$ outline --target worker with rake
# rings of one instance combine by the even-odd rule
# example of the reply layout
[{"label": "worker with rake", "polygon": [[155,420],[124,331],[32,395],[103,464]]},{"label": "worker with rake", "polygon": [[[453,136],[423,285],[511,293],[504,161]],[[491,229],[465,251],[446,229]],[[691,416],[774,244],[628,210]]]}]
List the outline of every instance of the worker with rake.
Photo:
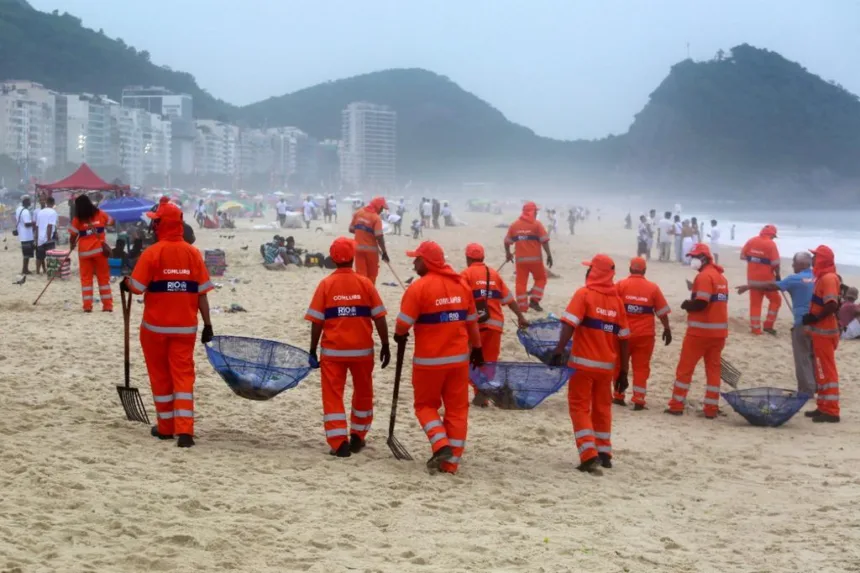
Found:
[{"label": "worker with rake", "polygon": [[[414,251],[408,251],[407,255],[415,258],[414,269],[420,278],[412,283],[404,294],[396,324],[395,340],[399,347],[405,346],[410,328],[415,327],[415,345],[412,374],[415,413],[430,443],[433,454],[426,464],[430,472],[456,473],[463,453],[467,434],[469,402],[469,364],[478,367],[484,364],[477,322],[477,312],[471,290],[462,279],[446,262],[442,248],[433,241],[425,241]],[[439,410],[444,404],[445,416],[440,416]]]},{"label": "worker with rake", "polygon": [[[355,241],[341,236],[333,242],[330,248],[330,256],[338,268],[319,283],[304,319],[312,322],[310,351],[312,362],[316,362],[317,350],[321,338],[320,362],[325,435],[333,456],[344,458],[365,448],[367,434],[373,421],[373,380],[374,358],[373,327],[374,323],[381,341],[380,362],[383,370],[390,361],[388,329],[385,319],[386,311],[379,294],[370,280],[353,271],[352,266],[356,254]],[[348,430],[343,397],[348,371],[352,376],[354,390]]]},{"label": "worker with rake", "polygon": [[198,325],[198,310],[204,322],[201,341],[204,345],[213,338],[207,293],[214,289],[200,252],[183,240],[183,215],[180,209],[163,196],[155,212],[147,213],[158,241],[142,253],[130,278],[124,279],[120,286],[123,291],[144,294],[144,312],[140,330],[140,340],[147,368],[157,415],[157,425],[151,429],[152,436],[162,440],[172,439],[176,434],[178,447],[192,447],[194,443],[194,386],[195,380],[194,347]]}]

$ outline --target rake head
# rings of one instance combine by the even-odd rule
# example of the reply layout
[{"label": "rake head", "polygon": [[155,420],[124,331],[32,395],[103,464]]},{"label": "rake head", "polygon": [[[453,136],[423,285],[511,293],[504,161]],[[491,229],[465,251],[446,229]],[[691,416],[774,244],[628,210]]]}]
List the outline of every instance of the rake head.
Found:
[{"label": "rake head", "polygon": [[138,422],[150,425],[150,423],[144,404],[137,388],[118,385],[117,390],[128,421]]},{"label": "rake head", "polygon": [[737,388],[738,383],[742,375],[740,371],[727,361],[721,358],[721,379],[727,384],[733,388]]},{"label": "rake head", "polygon": [[397,460],[408,461],[413,461],[412,457],[406,449],[393,434],[388,437],[387,443],[392,453]]}]

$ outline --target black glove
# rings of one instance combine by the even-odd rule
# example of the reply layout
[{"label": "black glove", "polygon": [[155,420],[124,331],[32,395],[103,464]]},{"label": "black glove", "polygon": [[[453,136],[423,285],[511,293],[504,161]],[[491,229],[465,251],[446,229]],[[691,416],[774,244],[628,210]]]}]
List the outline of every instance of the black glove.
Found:
[{"label": "black glove", "polygon": [[628,377],[628,373],[625,371],[621,371],[618,376],[615,382],[615,392],[621,394],[625,392],[629,386]]},{"label": "black glove", "polygon": [[211,325],[204,325],[204,327],[201,336],[201,343],[205,344],[209,343],[213,339],[214,335],[213,329]]},{"label": "black glove", "polygon": [[387,251],[383,251],[381,255],[381,257],[382,261],[386,263],[390,263],[390,259],[388,254]]},{"label": "black glove", "polygon": [[382,345],[380,352],[380,356],[381,368],[385,369],[390,362],[391,356],[389,344],[386,343]]},{"label": "black glove", "polygon": [[546,262],[547,266],[550,268],[552,268],[554,263],[552,255],[550,254],[551,255],[547,255]]},{"label": "black glove", "polygon": [[312,369],[316,369],[320,368],[319,360],[318,359],[316,349],[311,349],[309,352],[309,364]]},{"label": "black glove", "polygon": [[680,304],[681,309],[686,310],[684,311],[689,311],[691,306],[692,300],[685,300]]},{"label": "black glove", "polygon": [[662,336],[662,340],[664,341],[666,346],[670,345],[672,341],[672,335],[670,330],[668,329],[664,329]]},{"label": "black glove", "polygon": [[550,356],[548,365],[551,366],[559,367],[564,365],[563,355],[565,354],[562,350],[555,349]]},{"label": "black glove", "polygon": [[402,344],[406,344],[409,338],[409,333],[404,333],[406,334],[395,334],[393,337],[394,341],[399,345]]},{"label": "black glove", "polygon": [[819,321],[819,317],[813,314],[809,313],[806,313],[802,318],[802,324],[805,325],[809,325],[814,324]]},{"label": "black glove", "polygon": [[506,252],[506,261],[509,262],[513,262],[514,258],[514,256],[512,253],[508,252],[507,254]]},{"label": "black glove", "polygon": [[475,368],[481,367],[485,365],[485,361],[483,355],[482,348],[473,348],[471,351],[470,360],[470,364]]},{"label": "black glove", "polygon": [[131,292],[128,283],[129,279],[126,277],[120,281],[119,287],[121,292],[127,293]]}]

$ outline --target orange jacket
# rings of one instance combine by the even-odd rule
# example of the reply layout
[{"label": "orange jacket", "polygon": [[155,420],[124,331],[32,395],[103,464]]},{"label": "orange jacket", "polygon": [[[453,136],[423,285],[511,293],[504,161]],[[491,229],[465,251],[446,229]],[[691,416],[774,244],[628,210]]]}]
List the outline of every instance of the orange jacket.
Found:
[{"label": "orange jacket", "polygon": [[741,259],[748,261],[747,274],[748,283],[752,287],[761,286],[775,281],[775,274],[780,264],[780,257],[777,246],[773,239],[769,237],[758,236],[750,239],[744,246],[741,252]]},{"label": "orange jacket", "polygon": [[363,358],[372,360],[374,355],[373,328],[372,319],[386,315],[386,310],[376,289],[369,279],[356,273],[350,268],[342,268],[336,270],[319,283],[305,317],[309,321],[323,324],[323,330],[320,355],[326,359],[348,361]]},{"label": "orange jacket", "polygon": [[79,258],[89,258],[103,255],[102,245],[106,240],[106,227],[113,224],[113,219],[107,214],[99,210],[91,221],[87,222],[82,222],[76,217],[72,220],[68,229],[70,236],[78,236],[78,241],[77,245]]},{"label": "orange jacket", "polygon": [[632,338],[648,336],[655,337],[655,316],[660,317],[670,313],[670,308],[659,286],[640,275],[630,275],[629,277],[618,282],[617,286],[620,298],[624,304]]},{"label": "orange jacket", "polygon": [[475,348],[482,346],[477,326],[477,313],[471,291],[465,283],[437,273],[431,272],[411,284],[404,293],[396,323],[396,334],[406,334],[414,324],[415,332],[415,346],[413,366],[417,368],[446,368],[467,363],[470,357],[470,345]]},{"label": "orange jacket", "polygon": [[550,240],[547,232],[544,226],[538,221],[526,221],[519,217],[510,227],[505,239],[505,245],[514,245],[515,251],[515,262],[519,263],[542,262],[542,245]]},{"label": "orange jacket", "polygon": [[704,310],[688,313],[687,322],[688,326],[687,333],[696,336],[714,338],[728,338],[728,282],[723,275],[713,264],[709,264],[699,272],[693,282],[692,293],[693,299],[707,301],[707,305]]},{"label": "orange jacket", "polygon": [[[494,330],[502,332],[504,325],[504,314],[501,306],[508,304],[513,301],[513,296],[507,286],[497,272],[482,262],[475,262],[462,272],[462,276],[471,290],[474,301],[486,300],[490,319],[478,325],[481,330]],[[489,269],[489,299],[487,299],[487,273]]]},{"label": "orange jacket", "polygon": [[361,209],[354,214],[350,227],[350,232],[353,232],[356,243],[356,247],[358,251],[362,251],[378,253],[377,237],[383,236],[383,232],[382,221],[378,213],[369,206]]},{"label": "orange jacket", "polygon": [[605,373],[614,371],[618,356],[618,341],[629,338],[630,332],[625,311],[621,300],[617,295],[605,294],[586,287],[581,287],[575,293],[560,320],[574,327],[573,345],[568,365],[579,370]]},{"label": "orange jacket", "polygon": [[142,328],[161,334],[195,334],[197,330],[198,298],[214,289],[200,252],[179,237],[167,240],[161,240],[144,250],[135,266],[129,285],[131,291],[138,294],[144,293],[144,310]]},{"label": "orange jacket", "polygon": [[[809,314],[819,315],[828,302],[838,302],[841,288],[841,283],[837,274],[828,272],[816,279],[813,294],[810,305]],[[840,330],[836,313],[825,318],[813,324],[804,326],[804,331],[814,337],[839,339],[840,335]]]}]

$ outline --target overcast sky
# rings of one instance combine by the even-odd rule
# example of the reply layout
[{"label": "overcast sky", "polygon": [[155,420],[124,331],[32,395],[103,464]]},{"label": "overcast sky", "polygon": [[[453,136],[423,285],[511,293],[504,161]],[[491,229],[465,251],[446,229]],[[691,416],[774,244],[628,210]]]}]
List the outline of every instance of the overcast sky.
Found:
[{"label": "overcast sky", "polygon": [[150,52],[153,62],[192,73],[202,87],[224,100],[242,105],[326,81],[394,67],[421,67],[447,76],[502,111],[511,120],[529,127],[541,135],[567,139],[601,137],[624,132],[672,65],[690,54],[695,59],[709,59],[721,48],[726,49],[744,42],[778,52],[828,80],[835,80],[860,95],[860,0],[275,0],[29,0],[36,9],[67,11],[83,19],[84,25]]}]

